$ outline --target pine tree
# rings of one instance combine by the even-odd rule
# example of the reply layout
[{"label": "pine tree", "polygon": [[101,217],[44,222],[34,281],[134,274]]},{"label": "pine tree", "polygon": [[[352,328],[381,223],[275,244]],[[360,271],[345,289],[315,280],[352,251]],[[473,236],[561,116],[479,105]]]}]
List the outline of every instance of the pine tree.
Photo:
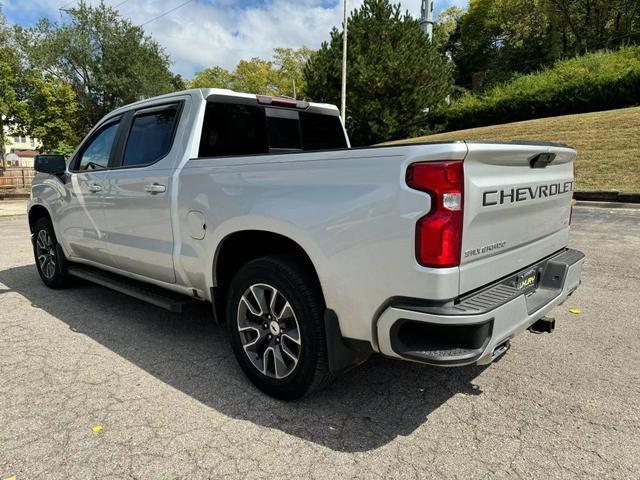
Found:
[{"label": "pine tree", "polygon": [[[393,5],[387,0],[365,0],[361,7],[353,11],[348,21],[347,102],[347,127],[353,145],[364,145],[416,135],[425,130],[427,112],[443,102],[451,88],[451,67],[448,61],[421,30],[418,21],[407,13],[401,14],[399,5]],[[333,28],[329,42],[325,42],[311,58],[305,68],[306,93],[310,100],[340,104],[342,44],[342,31]]]}]

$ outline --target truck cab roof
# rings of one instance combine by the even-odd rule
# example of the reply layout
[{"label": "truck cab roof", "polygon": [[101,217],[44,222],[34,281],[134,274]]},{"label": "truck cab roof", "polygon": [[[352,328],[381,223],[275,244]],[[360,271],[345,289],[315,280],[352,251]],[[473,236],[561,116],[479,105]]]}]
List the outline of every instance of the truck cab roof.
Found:
[{"label": "truck cab roof", "polygon": [[[260,103],[260,98],[267,98],[280,99],[293,101],[296,100],[288,97],[273,97],[234,91],[229,89],[213,88],[198,88],[178,91],[138,101],[121,107],[109,113],[105,118],[116,116],[134,108],[138,108],[142,106],[156,104],[163,101],[186,95],[199,96],[203,99],[208,100],[212,100],[216,98],[223,98],[241,103],[250,102]],[[326,103],[309,102],[305,102],[307,105],[305,110],[328,115],[339,116],[339,110],[335,105]],[[280,105],[275,105],[276,107],[287,108],[286,106]],[[98,123],[102,123],[103,119]]]}]

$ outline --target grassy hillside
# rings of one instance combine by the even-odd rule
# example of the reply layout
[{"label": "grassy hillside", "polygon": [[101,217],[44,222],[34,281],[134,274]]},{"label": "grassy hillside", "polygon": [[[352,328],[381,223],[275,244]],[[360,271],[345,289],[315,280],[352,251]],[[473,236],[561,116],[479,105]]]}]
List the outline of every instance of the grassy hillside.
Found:
[{"label": "grassy hillside", "polygon": [[525,75],[515,75],[511,80],[494,86],[483,92],[464,94],[450,106],[437,109],[430,115],[429,124],[435,127],[433,131],[450,131],[553,116],[591,112],[638,106],[640,95],[640,46],[632,46],[613,51],[600,51],[558,61],[547,68]]},{"label": "grassy hillside", "polygon": [[593,190],[619,191],[636,193],[640,191],[640,107],[622,109],[539,119],[450,132],[415,138],[394,143],[457,140],[539,140],[565,143],[575,148],[578,153],[576,165],[576,190],[586,191]]}]

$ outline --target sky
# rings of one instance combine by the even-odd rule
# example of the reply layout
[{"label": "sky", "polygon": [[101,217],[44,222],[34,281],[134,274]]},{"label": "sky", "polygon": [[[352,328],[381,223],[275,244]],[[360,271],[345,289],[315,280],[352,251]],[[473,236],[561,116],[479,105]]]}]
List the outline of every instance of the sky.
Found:
[{"label": "sky", "polygon": [[[286,47],[297,48],[303,46],[318,48],[323,40],[328,40],[331,27],[341,25],[342,17],[342,0],[193,0],[157,19],[149,21],[183,4],[188,0],[104,0],[105,4],[116,8],[121,14],[137,24],[144,24],[142,28],[162,45],[173,61],[172,70],[188,79],[192,78],[195,72],[214,65],[232,69],[240,60],[255,57],[270,59],[274,47]],[[64,21],[65,15],[59,8],[71,8],[77,2],[70,0],[0,0],[5,15],[10,23],[31,26],[41,17],[47,17],[55,21]],[[447,7],[454,6],[467,7],[469,0],[435,0],[435,15]],[[407,10],[416,17],[420,16],[421,0],[391,0],[400,2],[403,10]],[[348,0],[349,10],[359,6],[363,0]],[[98,4],[100,0],[87,0],[88,4]]]}]

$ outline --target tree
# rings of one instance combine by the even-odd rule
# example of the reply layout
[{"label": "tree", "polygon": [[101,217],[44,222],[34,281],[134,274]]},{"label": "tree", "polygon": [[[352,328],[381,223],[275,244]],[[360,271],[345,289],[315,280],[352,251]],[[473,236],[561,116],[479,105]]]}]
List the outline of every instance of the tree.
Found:
[{"label": "tree", "polygon": [[[363,145],[415,135],[425,131],[427,109],[432,109],[442,102],[450,91],[450,66],[437,48],[420,29],[419,22],[407,13],[401,14],[399,5],[393,5],[387,0],[365,0],[362,6],[352,12],[349,20],[347,94],[347,127],[354,145]],[[319,51],[312,56],[304,70],[308,96],[313,100],[338,104],[340,100],[342,46],[342,31],[333,28],[329,42],[324,42]]]},{"label": "tree", "polygon": [[248,60],[241,60],[232,72],[218,66],[211,67],[196,73],[194,79],[188,83],[193,88],[229,88],[234,90],[266,95],[283,95],[303,97],[305,88],[303,69],[313,50],[304,47],[298,49],[282,48],[274,48],[274,61],[255,58]]},{"label": "tree", "polygon": [[41,149],[46,152],[64,152],[69,153],[80,140],[78,120],[79,105],[71,87],[54,77],[40,75],[37,71],[24,74],[24,96],[26,100],[22,117],[18,119],[17,124],[20,130],[32,137],[39,139]]},{"label": "tree", "polygon": [[24,135],[39,139],[42,144],[37,146],[47,151],[57,150],[61,145],[75,145],[79,139],[76,119],[78,106],[74,93],[70,87],[54,77],[44,76],[39,71],[26,68],[20,60],[17,48],[11,31],[5,27],[4,20],[0,12],[0,148],[4,160],[5,133]]},{"label": "tree", "polygon": [[22,106],[20,102],[16,91],[17,79],[20,69],[20,65],[19,58],[11,41],[10,31],[6,27],[5,19],[2,13],[0,5],[0,156],[2,159],[2,168],[6,168],[5,151],[5,147],[6,143],[5,134],[14,123],[16,118],[22,112]]},{"label": "tree", "polygon": [[465,12],[461,7],[450,7],[445,9],[439,13],[437,20],[433,27],[433,34],[434,42],[441,50],[446,50],[450,39],[456,30],[459,23]]},{"label": "tree", "polygon": [[233,73],[233,86],[236,91],[248,92],[265,95],[277,95],[278,91],[274,81],[273,62],[257,58],[253,58],[248,61],[244,60],[240,60]]},{"label": "tree", "polygon": [[116,108],[140,99],[169,92],[182,85],[182,80],[169,71],[169,59],[158,43],[144,33],[142,28],[119,16],[118,12],[102,3],[95,7],[89,6],[82,0],[75,7],[68,10],[69,20],[61,25],[43,18],[32,28],[27,29],[17,28],[17,37],[30,67],[42,71],[51,78],[55,78],[71,87],[79,103],[79,118],[82,132],[87,131],[104,115]]},{"label": "tree", "polygon": [[447,48],[451,52],[456,68],[456,83],[474,89],[507,80],[515,73],[528,73],[552,62],[557,55],[551,21],[545,9],[545,0],[472,0],[468,10],[459,20],[456,30],[451,36]]},{"label": "tree", "polygon": [[450,36],[446,48],[451,54],[456,66],[456,83],[474,88],[485,87],[508,80],[516,73],[529,73],[550,65],[557,60],[600,49],[612,48],[640,42],[640,3],[636,0],[471,0],[468,10],[460,17],[455,30]]},{"label": "tree", "polygon": [[279,94],[299,98],[304,98],[306,91],[306,84],[304,78],[304,67],[314,51],[304,46],[298,49],[284,48],[274,48],[274,63],[276,71],[275,80]]},{"label": "tree", "polygon": [[196,73],[194,79],[189,82],[190,88],[232,88],[233,82],[233,76],[231,72],[219,66],[215,66]]},{"label": "tree", "polygon": [[558,28],[562,32],[564,49],[580,54],[603,48],[616,48],[620,46],[640,42],[640,2],[635,0],[565,0],[546,0],[549,7],[549,14],[555,18]]}]

